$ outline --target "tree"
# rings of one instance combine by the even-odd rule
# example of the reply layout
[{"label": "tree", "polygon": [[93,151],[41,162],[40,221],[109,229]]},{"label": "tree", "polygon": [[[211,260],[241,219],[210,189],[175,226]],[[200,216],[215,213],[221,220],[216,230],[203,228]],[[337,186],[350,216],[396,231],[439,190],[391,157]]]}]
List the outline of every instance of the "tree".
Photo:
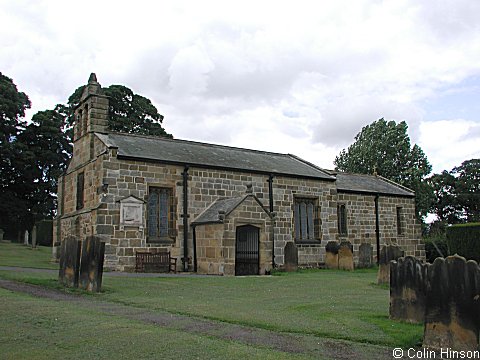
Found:
[{"label": "tree", "polygon": [[416,144],[412,146],[407,132],[408,126],[404,120],[398,124],[394,121],[387,121],[382,118],[362,128],[361,132],[356,135],[354,143],[349,146],[347,150],[343,149],[335,159],[334,163],[337,170],[367,174],[377,173],[382,176],[409,188],[416,192],[416,208],[419,219],[426,215],[433,197],[432,189],[424,179],[431,171],[431,167],[426,156],[421,148]]},{"label": "tree", "polygon": [[452,172],[457,178],[457,184],[456,189],[457,199],[459,204],[463,210],[464,216],[467,222],[475,222],[480,221],[480,159],[471,159],[462,163],[459,167],[455,167]]},{"label": "tree", "polygon": [[23,157],[24,181],[25,197],[29,200],[31,212],[47,217],[53,217],[56,206],[56,200],[57,180],[67,167],[72,150],[72,146],[69,138],[65,135],[66,123],[66,117],[56,110],[47,110],[38,112],[32,117],[32,121],[18,137],[18,141],[26,150]]},{"label": "tree", "polygon": [[456,197],[456,179],[452,174],[445,170],[442,173],[433,175],[427,180],[433,189],[434,193],[434,201],[432,202],[430,211],[437,216],[437,221],[446,224],[453,224],[461,222],[461,212],[458,205]]},{"label": "tree", "polygon": [[[135,93],[130,89],[122,85],[112,85],[104,89],[104,94],[109,97],[109,128],[114,131],[136,134],[159,136],[173,138],[173,135],[167,133],[162,126],[163,117],[149,99]],[[58,105],[66,116],[68,125],[73,126],[74,119],[73,112],[80,101],[85,85],[76,89],[73,94],[69,97],[67,106]]]},{"label": "tree", "polygon": [[476,222],[480,221],[480,159],[472,159],[463,162],[460,166],[454,168],[449,172],[445,170],[440,174],[435,174],[428,179],[435,192],[436,198],[430,210],[437,215],[438,220],[450,224],[454,224],[464,222]]},{"label": "tree", "polygon": [[30,108],[31,104],[28,96],[24,93],[19,91],[11,78],[4,75],[0,71],[0,227],[6,229],[7,225],[16,220],[16,217],[24,206],[23,202],[16,192],[15,187],[22,174],[21,169],[17,168],[15,164],[19,158],[19,150],[16,143],[17,136],[24,127],[26,123],[23,119],[26,109]]}]

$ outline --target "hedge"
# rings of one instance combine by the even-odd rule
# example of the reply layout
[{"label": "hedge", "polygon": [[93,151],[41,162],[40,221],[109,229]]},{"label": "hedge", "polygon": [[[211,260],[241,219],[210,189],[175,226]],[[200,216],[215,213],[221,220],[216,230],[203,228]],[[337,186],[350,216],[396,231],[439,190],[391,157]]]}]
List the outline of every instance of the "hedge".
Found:
[{"label": "hedge", "polygon": [[464,257],[468,260],[475,260],[480,264],[480,223],[468,223],[466,224],[459,224],[448,227],[446,232],[447,242],[449,248],[450,254],[458,254]]},{"label": "hedge", "polygon": [[[437,235],[435,236],[431,236],[424,238],[426,258],[427,262],[432,263],[438,257],[445,257],[449,255],[448,247],[445,235]],[[437,251],[440,250],[441,254]]]}]

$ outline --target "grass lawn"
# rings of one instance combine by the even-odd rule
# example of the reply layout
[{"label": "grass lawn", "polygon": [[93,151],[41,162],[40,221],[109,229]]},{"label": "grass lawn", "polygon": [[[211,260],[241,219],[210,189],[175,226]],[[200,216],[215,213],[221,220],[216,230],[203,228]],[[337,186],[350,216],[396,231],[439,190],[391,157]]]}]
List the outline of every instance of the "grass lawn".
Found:
[{"label": "grass lawn", "polygon": [[94,309],[87,312],[74,304],[32,297],[27,295],[9,292],[0,288],[0,319],[0,334],[0,358],[5,359],[151,359],[159,358],[180,359],[304,359],[301,355],[289,354],[265,348],[254,347],[235,342],[191,334],[134,321],[117,316],[105,314]]},{"label": "grass lawn", "polygon": [[45,269],[58,269],[58,264],[51,262],[52,254],[52,248],[50,247],[39,246],[34,249],[30,246],[26,246],[22,244],[12,243],[5,241],[0,241],[0,266],[15,266],[36,268]]},{"label": "grass lawn", "polygon": [[317,270],[270,277],[218,277],[196,278],[149,278],[143,279],[110,277],[106,274],[104,280],[104,293],[97,296],[105,300],[140,307],[165,310],[170,312],[241,324],[283,332],[291,332],[305,334],[312,334],[323,337],[343,339],[359,342],[392,346],[411,346],[420,342],[423,331],[423,326],[392,321],[388,318],[389,310],[389,291],[374,284],[376,277],[376,271],[353,272]]},{"label": "grass lawn", "polygon": [[[92,296],[103,301],[122,304],[138,308],[156,310],[260,328],[282,333],[295,333],[301,335],[333,339],[342,339],[367,344],[374,344],[390,347],[408,347],[418,345],[421,341],[423,326],[392,321],[388,318],[389,292],[387,288],[375,285],[376,270],[347,272],[326,270],[311,270],[287,274],[281,273],[276,276],[248,277],[166,277],[144,278],[118,277],[104,272],[103,292]],[[0,265],[33,266],[24,264],[51,265],[41,252],[26,250],[23,246],[0,243]],[[50,287],[59,287],[56,276],[44,273],[0,271],[0,277],[44,285]],[[1,294],[6,300],[30,302],[28,306],[16,306],[11,311],[32,307],[43,308],[47,300],[29,299],[24,295],[12,294],[4,290]],[[70,305],[56,302],[56,306],[72,316],[86,317],[92,334],[96,334],[95,323],[102,317],[94,314],[77,313]],[[163,331],[157,328],[148,330],[144,324],[132,324],[131,332],[142,341],[142,333],[147,338]],[[14,248],[4,252],[5,246],[20,248],[16,257],[19,263],[15,264],[5,257],[13,256]],[[65,337],[71,331],[78,331],[82,334],[89,334],[88,327],[82,331],[71,324],[65,328]],[[212,349],[216,349],[218,339],[196,339],[204,342]],[[207,356],[198,355],[201,358],[223,357],[215,350]],[[102,341],[102,331],[91,338]],[[249,356],[246,349],[239,349],[238,354]],[[129,327],[119,319],[118,328]],[[24,319],[23,310],[14,316]],[[39,256],[35,261],[22,258]],[[119,332],[119,344],[124,340]],[[9,302],[0,297],[2,303]],[[187,337],[192,334],[181,334]]]}]

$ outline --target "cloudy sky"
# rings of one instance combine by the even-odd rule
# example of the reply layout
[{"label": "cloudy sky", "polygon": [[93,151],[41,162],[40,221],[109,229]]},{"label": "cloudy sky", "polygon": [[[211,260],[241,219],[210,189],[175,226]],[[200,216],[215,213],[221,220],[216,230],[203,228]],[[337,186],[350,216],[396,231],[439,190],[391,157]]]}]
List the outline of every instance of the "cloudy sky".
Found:
[{"label": "cloudy sky", "polygon": [[480,157],[480,0],[319,1],[178,1],[110,1],[0,0],[0,71],[14,80],[20,90],[28,93],[33,105],[27,117],[62,102],[95,71],[101,85],[122,84],[150,99],[165,117],[164,128],[178,138],[286,153],[293,153],[326,168],[333,168],[333,160],[340,150],[348,146],[362,127],[380,118],[408,121],[411,140],[422,147],[436,172],[448,170],[465,160]]}]

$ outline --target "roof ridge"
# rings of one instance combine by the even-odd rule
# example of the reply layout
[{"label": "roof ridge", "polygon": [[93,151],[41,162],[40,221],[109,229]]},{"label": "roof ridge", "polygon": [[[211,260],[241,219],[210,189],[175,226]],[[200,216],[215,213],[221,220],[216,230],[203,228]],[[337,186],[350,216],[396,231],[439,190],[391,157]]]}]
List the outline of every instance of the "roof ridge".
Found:
[{"label": "roof ridge", "polygon": [[265,154],[281,156],[286,157],[290,156],[290,154],[280,153],[246,148],[224,145],[209,143],[192,140],[190,140],[175,138],[173,139],[160,136],[147,135],[137,134],[124,133],[120,132],[112,132],[114,131],[108,133],[114,135],[128,136],[132,136],[142,138],[172,142],[180,142],[193,144],[211,147],[232,149]]},{"label": "roof ridge", "polygon": [[331,177],[334,179],[335,177],[326,170],[314,164],[295,155],[289,153],[287,155],[295,160],[303,163],[314,168],[314,169],[318,170],[322,172],[326,175]]},{"label": "roof ridge", "polygon": [[415,194],[415,192],[414,190],[409,188],[394,181],[386,178],[380,175],[377,175],[377,177],[381,178],[381,179],[390,184],[398,187],[406,191],[408,191],[414,194]]}]

